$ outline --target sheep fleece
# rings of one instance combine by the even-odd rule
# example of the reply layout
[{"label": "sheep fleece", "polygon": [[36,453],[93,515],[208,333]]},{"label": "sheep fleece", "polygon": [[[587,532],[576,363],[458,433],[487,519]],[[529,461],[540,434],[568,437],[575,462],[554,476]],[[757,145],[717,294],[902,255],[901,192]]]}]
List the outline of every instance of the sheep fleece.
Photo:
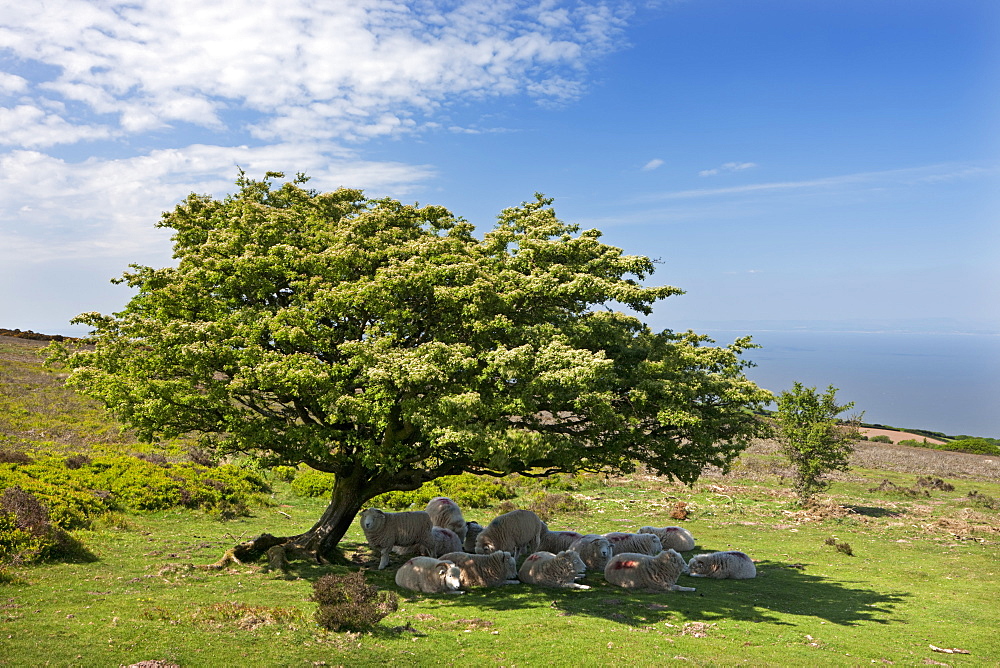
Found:
[{"label": "sheep fleece", "polygon": [[462,542],[466,539],[467,525],[460,508],[452,499],[445,497],[435,497],[428,502],[425,510],[429,515],[434,526],[446,528],[456,533]]},{"label": "sheep fleece", "polygon": [[490,587],[518,583],[516,563],[511,553],[501,551],[486,555],[472,554],[461,552],[453,552],[442,555],[441,559],[453,562],[459,567],[462,587]]},{"label": "sheep fleece", "polygon": [[623,553],[613,556],[605,568],[605,579],[610,583],[624,588],[661,591],[694,591],[694,588],[682,587],[676,584],[678,578],[684,570],[684,559],[673,549],[663,551],[655,556],[638,553]]},{"label": "sheep fleece", "polygon": [[615,532],[603,535],[609,542],[611,546],[613,554],[617,554],[627,552],[640,553],[652,556],[659,554],[663,549],[659,537],[654,534],[646,534]]},{"label": "sheep fleece", "polygon": [[718,579],[750,579],[756,577],[756,568],[750,557],[741,551],[723,551],[714,553],[697,555],[690,560],[688,568],[692,577],[706,577]]},{"label": "sheep fleece", "polygon": [[542,534],[547,530],[546,526],[534,512],[526,510],[515,510],[498,516],[478,535],[476,543],[476,553],[485,554],[498,551],[504,551],[509,552],[516,556],[521,554],[535,551],[540,543]]},{"label": "sheep fleece", "polygon": [[695,541],[691,533],[686,529],[682,527],[672,526],[659,528],[658,527],[645,526],[639,529],[638,533],[643,534],[652,534],[659,537],[663,549],[673,549],[679,552],[693,550],[695,546]]},{"label": "sheep fleece", "polygon": [[460,589],[460,570],[452,562],[421,556],[412,558],[401,566],[395,574],[395,583],[399,586],[406,589],[426,593],[462,593]]},{"label": "sheep fleece", "polygon": [[588,569],[603,571],[608,561],[612,555],[612,549],[608,540],[599,534],[587,534],[573,542],[568,549],[578,553]]},{"label": "sheep fleece", "polygon": [[540,551],[532,554],[526,558],[519,571],[519,577],[522,582],[541,586],[565,588],[589,589],[588,586],[579,584],[574,581],[582,574],[580,568],[583,564],[578,553],[571,551],[562,551],[557,554],[547,551]]},{"label": "sheep fleece", "polygon": [[423,511],[416,511],[393,513],[371,508],[364,510],[361,514],[360,522],[367,541],[372,548],[380,551],[382,557],[378,569],[384,569],[388,563],[389,553],[394,546],[407,548],[413,547],[425,554],[433,553],[432,524],[429,515]]}]

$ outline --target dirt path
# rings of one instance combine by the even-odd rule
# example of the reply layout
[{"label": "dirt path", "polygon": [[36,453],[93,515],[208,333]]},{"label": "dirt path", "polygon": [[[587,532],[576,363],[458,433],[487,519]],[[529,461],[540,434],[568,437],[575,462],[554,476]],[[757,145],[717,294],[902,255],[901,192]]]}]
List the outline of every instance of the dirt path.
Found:
[{"label": "dirt path", "polygon": [[904,440],[915,440],[919,442],[925,441],[934,444],[942,444],[946,442],[921,435],[903,431],[872,428],[861,428],[860,431],[870,438],[874,436],[883,435],[888,436],[894,444]]}]

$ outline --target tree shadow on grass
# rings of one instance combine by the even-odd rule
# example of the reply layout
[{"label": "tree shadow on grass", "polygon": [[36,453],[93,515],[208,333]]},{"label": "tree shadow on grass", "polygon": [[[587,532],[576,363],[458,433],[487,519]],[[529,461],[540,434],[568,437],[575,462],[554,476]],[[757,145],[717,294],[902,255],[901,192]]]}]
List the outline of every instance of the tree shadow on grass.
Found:
[{"label": "tree shadow on grass", "polygon": [[[802,566],[765,561],[758,563],[758,577],[750,580],[716,580],[683,576],[677,584],[696,587],[696,592],[648,593],[624,589],[608,584],[599,573],[590,573],[583,583],[592,586],[590,590],[549,589],[523,585],[470,589],[463,596],[440,595],[433,597],[443,606],[454,605],[496,611],[549,607],[564,616],[583,615],[601,618],[628,626],[641,627],[665,621],[682,622],[693,621],[710,622],[718,620],[794,625],[789,616],[817,617],[833,624],[852,626],[865,622],[887,624],[893,622],[893,610],[908,594],[886,594],[864,587],[862,583],[837,582],[824,577],[805,573]],[[370,580],[383,588],[395,590],[405,599],[425,596],[395,587],[391,570],[370,574]]]},{"label": "tree shadow on grass", "polygon": [[884,517],[899,517],[903,515],[903,513],[889,509],[880,507],[863,506],[845,505],[844,507],[857,514],[875,518]]}]

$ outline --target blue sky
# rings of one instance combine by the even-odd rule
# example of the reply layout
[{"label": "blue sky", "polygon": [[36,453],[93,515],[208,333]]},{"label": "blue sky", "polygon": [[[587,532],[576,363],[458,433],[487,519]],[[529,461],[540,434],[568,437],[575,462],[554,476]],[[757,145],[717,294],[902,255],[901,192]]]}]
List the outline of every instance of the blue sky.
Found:
[{"label": "blue sky", "polygon": [[596,2],[326,2],[78,1],[36,4],[0,0],[0,327],[74,334],[67,321],[82,311],[118,311],[131,295],[108,282],[130,264],[169,265],[169,234],[153,227],[160,215],[192,191],[220,196],[231,190],[238,164],[255,177],[267,171],[307,172],[314,188],[363,187],[369,194],[443,205],[486,230],[500,211],[542,192],[552,196],[561,219],[604,230],[606,242],[662,260],[652,280],[688,290],[660,305],[649,321],[657,329],[820,327],[1000,331],[1000,4],[992,0],[955,0]]}]

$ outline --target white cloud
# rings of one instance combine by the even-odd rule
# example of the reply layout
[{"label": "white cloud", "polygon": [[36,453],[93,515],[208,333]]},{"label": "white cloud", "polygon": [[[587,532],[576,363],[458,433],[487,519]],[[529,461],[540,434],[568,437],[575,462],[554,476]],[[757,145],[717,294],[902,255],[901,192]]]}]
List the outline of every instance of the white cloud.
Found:
[{"label": "white cloud", "polygon": [[19,105],[12,108],[0,108],[0,145],[10,145],[28,148],[40,148],[59,144],[74,143],[81,140],[105,139],[111,136],[110,128],[91,125],[77,125],[71,124],[61,117],[31,105]]},{"label": "white cloud", "polygon": [[581,95],[586,63],[618,46],[627,11],[611,3],[544,3],[527,6],[511,1],[397,3],[393,0],[369,0],[318,4],[310,0],[210,3],[199,0],[158,0],[122,1],[62,0],[57,7],[41,13],[30,3],[7,3],[0,24],[0,41],[16,58],[52,66],[58,74],[29,87],[23,78],[10,74],[0,81],[2,88],[78,104],[124,133],[138,133],[167,128],[179,121],[220,130],[233,110],[254,112],[253,135],[273,141],[297,141],[325,128],[324,136],[355,141],[419,128],[421,117],[454,100],[524,94],[557,104]]},{"label": "white cloud", "polygon": [[757,166],[755,163],[749,162],[728,162],[718,167],[699,171],[699,176],[705,177],[712,176],[722,173],[731,173],[753,168]]},{"label": "white cloud", "polygon": [[893,186],[909,186],[985,176],[996,175],[1000,170],[997,166],[946,163],[919,167],[873,172],[865,172],[797,181],[772,182],[720,188],[707,188],[661,193],[642,198],[647,201],[660,200],[706,198],[754,193],[805,190],[825,190],[847,187],[875,188]]},{"label": "white cloud", "polygon": [[651,171],[656,169],[660,167],[664,164],[664,160],[657,158],[649,161],[642,167],[642,171]]},{"label": "white cloud", "polygon": [[444,112],[452,105],[505,96],[526,96],[546,104],[562,104],[584,93],[587,64],[621,45],[628,7],[605,0],[521,2],[515,0],[425,1],[357,0],[322,3],[311,0],[232,0],[223,4],[195,0],[51,0],[41,12],[36,3],[0,0],[0,55],[10,71],[0,74],[0,148],[0,238],[0,263],[79,257],[133,257],[151,252],[169,258],[167,234],[152,227],[161,213],[190,191],[223,194],[232,190],[237,164],[254,176],[270,170],[305,171],[315,188],[358,187],[401,198],[435,175],[431,166],[362,160],[348,145],[422,130],[507,131],[479,127],[481,122],[456,121]]},{"label": "white cloud", "polygon": [[28,88],[28,81],[22,77],[4,72],[0,72],[0,94],[9,95],[26,91]]},{"label": "white cloud", "polygon": [[168,234],[153,227],[162,212],[171,208],[191,191],[221,196],[233,190],[238,165],[252,175],[286,168],[289,176],[303,170],[311,177],[310,186],[327,191],[343,185],[363,188],[379,195],[389,192],[399,196],[433,175],[430,167],[360,160],[348,153],[325,152],[315,144],[282,144],[262,147],[229,147],[194,145],[176,149],[165,149],[126,159],[109,160],[92,158],[75,165],[35,151],[16,151],[0,155],[0,262],[40,261],[78,257],[119,257],[134,261],[136,256],[156,255],[168,259]]}]

